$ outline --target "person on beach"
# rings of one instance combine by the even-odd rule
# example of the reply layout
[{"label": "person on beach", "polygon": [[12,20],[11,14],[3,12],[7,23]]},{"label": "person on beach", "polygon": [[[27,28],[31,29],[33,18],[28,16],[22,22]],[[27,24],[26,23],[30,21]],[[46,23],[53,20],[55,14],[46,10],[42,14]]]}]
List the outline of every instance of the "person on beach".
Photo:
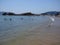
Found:
[{"label": "person on beach", "polygon": [[52,26],[55,20],[53,17],[49,16],[49,19],[52,21],[49,21],[49,26],[48,24],[49,27]]}]

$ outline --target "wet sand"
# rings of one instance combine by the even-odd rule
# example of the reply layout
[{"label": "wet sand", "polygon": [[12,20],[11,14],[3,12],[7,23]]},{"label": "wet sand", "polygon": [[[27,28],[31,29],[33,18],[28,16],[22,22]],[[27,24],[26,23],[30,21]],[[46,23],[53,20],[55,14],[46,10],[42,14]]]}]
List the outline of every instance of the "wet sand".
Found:
[{"label": "wet sand", "polygon": [[[26,31],[21,36],[17,37],[15,39],[12,39],[1,43],[0,45],[60,45],[60,24],[58,24],[56,21],[58,20],[58,21],[60,21],[59,19],[56,18],[56,20],[55,23],[51,27],[48,27],[48,25],[47,24],[48,22],[44,23],[45,24],[39,25],[34,28],[32,28]],[[59,25],[59,26],[58,26]]]}]

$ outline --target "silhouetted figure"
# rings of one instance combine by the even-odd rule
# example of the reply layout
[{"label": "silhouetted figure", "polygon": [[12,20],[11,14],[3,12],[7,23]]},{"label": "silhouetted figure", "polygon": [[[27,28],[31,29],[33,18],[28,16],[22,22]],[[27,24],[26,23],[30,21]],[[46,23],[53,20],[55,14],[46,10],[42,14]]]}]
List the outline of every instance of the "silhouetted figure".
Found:
[{"label": "silhouetted figure", "polygon": [[20,19],[23,20],[23,18]]},{"label": "silhouetted figure", "polygon": [[12,20],[10,17],[10,22]]}]

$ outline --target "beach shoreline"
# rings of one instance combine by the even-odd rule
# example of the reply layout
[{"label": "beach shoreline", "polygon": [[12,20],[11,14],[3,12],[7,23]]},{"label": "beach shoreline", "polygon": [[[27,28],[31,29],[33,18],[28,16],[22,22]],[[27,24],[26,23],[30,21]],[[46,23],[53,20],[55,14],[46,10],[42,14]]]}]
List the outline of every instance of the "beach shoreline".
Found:
[{"label": "beach shoreline", "polygon": [[27,30],[23,33],[22,34],[22,35],[17,37],[14,39],[8,40],[4,42],[1,43],[1,45],[60,45],[60,24],[57,23],[57,21],[60,21],[60,19],[56,17],[55,16],[56,21],[53,23],[55,24],[50,27],[48,27],[47,23],[49,22],[46,22],[41,25],[40,24],[33,28],[33,26],[31,29]]}]

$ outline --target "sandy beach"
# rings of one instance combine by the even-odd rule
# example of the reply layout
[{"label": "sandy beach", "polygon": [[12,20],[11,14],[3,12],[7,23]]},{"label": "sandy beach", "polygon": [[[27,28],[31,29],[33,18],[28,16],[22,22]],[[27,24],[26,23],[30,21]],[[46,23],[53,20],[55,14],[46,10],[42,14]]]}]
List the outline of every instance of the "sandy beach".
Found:
[{"label": "sandy beach", "polygon": [[39,24],[38,26],[34,27],[30,28],[32,29],[27,30],[23,33],[22,34],[22,35],[15,38],[1,43],[0,45],[60,45],[60,23],[59,25],[60,21],[60,18],[56,17],[54,18],[56,19],[54,23],[51,27],[48,27],[48,22],[44,23],[41,25]]}]

